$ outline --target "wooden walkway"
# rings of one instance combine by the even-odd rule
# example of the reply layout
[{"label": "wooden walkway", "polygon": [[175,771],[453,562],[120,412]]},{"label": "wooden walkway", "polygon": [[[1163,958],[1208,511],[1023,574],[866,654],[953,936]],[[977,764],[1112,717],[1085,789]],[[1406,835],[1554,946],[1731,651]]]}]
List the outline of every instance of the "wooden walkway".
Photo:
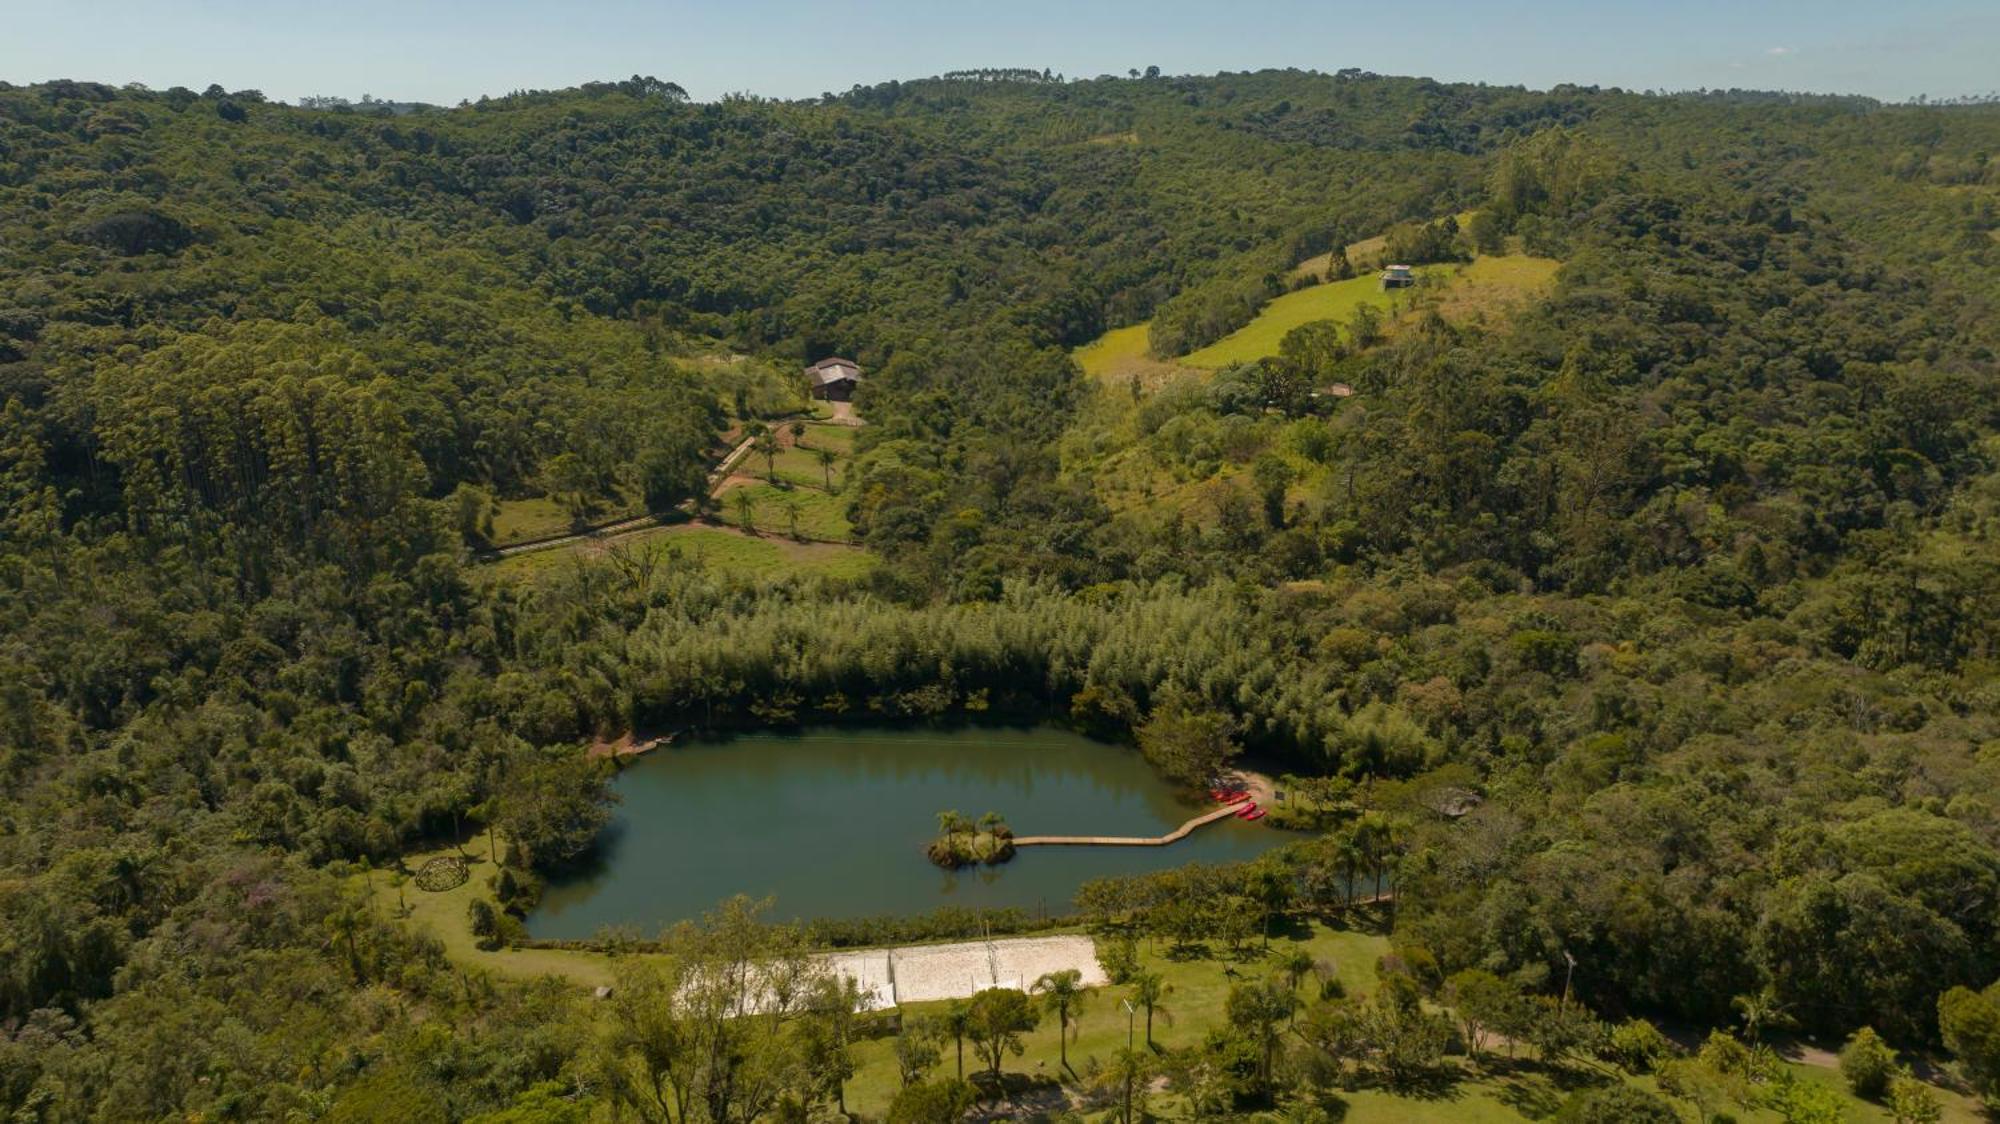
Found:
[{"label": "wooden walkway", "polygon": [[1240,805],[1225,805],[1189,820],[1167,834],[1157,837],[1083,836],[1065,836],[1047,835],[1015,837],[1012,841],[1015,847],[1047,845],[1140,846],[1164,846],[1184,838],[1197,828],[1236,814]]}]

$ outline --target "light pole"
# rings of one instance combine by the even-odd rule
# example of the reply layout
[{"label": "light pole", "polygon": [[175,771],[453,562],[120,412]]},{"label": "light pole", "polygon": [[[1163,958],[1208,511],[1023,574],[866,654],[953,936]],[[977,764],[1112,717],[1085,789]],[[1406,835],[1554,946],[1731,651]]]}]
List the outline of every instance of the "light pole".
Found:
[{"label": "light pole", "polygon": [[1132,1116],[1132,1103],[1134,1072],[1135,1067],[1133,1051],[1134,1029],[1136,1009],[1129,999],[1123,999],[1121,1004],[1128,1014],[1128,1042],[1125,1063],[1126,1072],[1125,1085],[1124,1124],[1131,1124]]}]

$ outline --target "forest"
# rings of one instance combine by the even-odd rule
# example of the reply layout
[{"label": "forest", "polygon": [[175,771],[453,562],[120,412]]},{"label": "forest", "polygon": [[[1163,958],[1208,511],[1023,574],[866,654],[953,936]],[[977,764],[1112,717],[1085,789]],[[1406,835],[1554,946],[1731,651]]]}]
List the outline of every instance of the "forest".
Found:
[{"label": "forest", "polygon": [[[562,987],[465,972],[432,935],[369,906],[406,854],[495,831],[506,840],[501,905],[532,905],[537,879],[586,853],[609,815],[606,771],[582,747],[641,727],[790,725],[864,715],[915,723],[1000,707],[1152,748],[1198,726],[1327,795],[1299,841],[1255,868],[1088,887],[1074,911],[1101,939],[1249,940],[1192,900],[1380,927],[1385,992],[1365,1006],[1232,991],[1225,1026],[1167,1068],[1189,1118],[1300,1111],[1358,1085],[1420,1086],[1494,1034],[1553,1056],[1664,1059],[1654,1024],[1711,1037],[1657,1096],[1722,1119],[1712,1084],[1750,1077],[1760,1027],[1902,1052],[1973,1098],[2000,1099],[2000,110],[1730,91],[1678,96],[1294,71],[1067,80],[1044,71],[989,70],[855,88],[815,99],[691,101],[674,82],[642,77],[440,107],[276,103],[251,90],[0,84],[0,1108],[16,1120],[371,1119],[410,1104],[408,1119],[741,1121],[843,1112],[850,1008],[819,979],[760,1031],[705,990],[752,951],[791,965],[823,930],[762,926],[739,905],[661,939],[680,974],[622,980],[609,1015]],[[701,502],[717,445],[750,411],[731,362],[781,374],[836,353],[866,366],[845,513],[878,566],[859,579],[749,577],[681,555],[613,551],[503,582],[484,564],[493,504],[563,494],[666,511]],[[1296,284],[1297,263],[1382,234],[1403,261],[1458,262],[1509,249],[1561,261],[1550,290],[1504,316],[1460,315],[1442,300],[1296,328],[1273,357],[1153,382],[1092,379],[1070,354],[1110,329],[1141,325],[1161,365],[1227,336]],[[957,1119],[957,1086],[917,1080],[898,1120]],[[730,1054],[736,1068],[668,1075],[665,1041]],[[997,1074],[1020,1010],[982,1007]],[[1393,910],[1363,908],[1358,878],[1394,886]],[[640,998],[701,994],[685,1023]],[[1476,797],[1461,816],[1433,810],[1439,789]]]}]

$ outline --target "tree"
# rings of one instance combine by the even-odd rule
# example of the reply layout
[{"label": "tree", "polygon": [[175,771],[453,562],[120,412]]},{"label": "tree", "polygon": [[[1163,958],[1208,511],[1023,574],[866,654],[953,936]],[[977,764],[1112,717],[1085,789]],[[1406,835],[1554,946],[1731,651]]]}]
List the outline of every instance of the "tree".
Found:
[{"label": "tree", "polygon": [[1227,715],[1214,711],[1192,709],[1177,702],[1169,702],[1157,707],[1136,733],[1141,751],[1152,764],[1171,780],[1200,788],[1214,782],[1242,751],[1235,739],[1235,725]]},{"label": "tree", "polygon": [[1741,994],[1732,998],[1731,1005],[1737,1012],[1744,1026],[1746,1038],[1754,1044],[1760,1040],[1763,1029],[1785,1025],[1789,1020],[1787,1007],[1778,998],[1774,989],[1767,986],[1756,992]]},{"label": "tree", "polygon": [[1896,1071],[1895,1055],[1871,1027],[1864,1026],[1850,1038],[1839,1053],[1839,1068],[1853,1094],[1864,1099],[1879,1100],[1884,1096]]},{"label": "tree", "polygon": [[1468,235],[1477,253],[1484,255],[1497,255],[1505,252],[1505,235],[1500,220],[1489,207],[1474,212],[1469,222]]},{"label": "tree", "polygon": [[1467,969],[1447,978],[1444,991],[1445,1001],[1455,1010],[1469,1057],[1477,1061],[1490,1035],[1520,1023],[1526,999],[1513,983],[1481,969]]},{"label": "tree", "polygon": [[610,819],[616,796],[608,789],[607,778],[599,763],[574,754],[546,756],[530,752],[520,758],[505,778],[497,825],[526,866],[548,869],[562,866],[585,853]]},{"label": "tree", "polygon": [[1167,982],[1163,974],[1152,971],[1140,971],[1131,978],[1132,1000],[1145,1010],[1145,1042],[1148,1048],[1153,1047],[1153,1024],[1156,1013],[1172,1024],[1172,1014],[1162,1000],[1173,991],[1172,985]]},{"label": "tree", "polygon": [[1274,1056],[1282,1031],[1281,1024],[1289,1021],[1298,1003],[1297,997],[1280,979],[1271,978],[1234,985],[1225,1002],[1225,1011],[1230,1024],[1248,1035],[1258,1048],[1259,1060],[1257,1073],[1260,1087],[1267,1096],[1273,1091]]},{"label": "tree", "polygon": [[1045,1008],[1058,1016],[1059,1056],[1061,1067],[1070,1069],[1066,1052],[1071,1018],[1084,1004],[1087,994],[1081,986],[1081,973],[1075,969],[1064,969],[1040,976],[1032,986],[1032,990],[1042,996]]},{"label": "tree", "polygon": [[1979,992],[1963,987],[1954,987],[1939,998],[1937,1005],[1939,1031],[1946,1047],[1953,1053],[1969,1083],[1985,1097],[2000,1097],[2000,982]]},{"label": "tree", "polygon": [[806,985],[806,1011],[810,1018],[803,1026],[803,1048],[799,1051],[811,1093],[823,1098],[831,1094],[838,1116],[848,1116],[844,1101],[845,1083],[853,1077],[856,1069],[851,1047],[857,1012],[867,1005],[870,997],[864,996],[853,977],[817,972]]},{"label": "tree", "polygon": [[950,1032],[945,1022],[936,1016],[919,1016],[904,1020],[897,1035],[894,1048],[901,1084],[906,1087],[921,1081],[926,1073],[942,1060],[942,1038]]},{"label": "tree", "polygon": [[767,426],[759,423],[750,427],[753,449],[767,461],[767,481],[775,486],[778,482],[775,473],[775,458],[780,450],[780,445],[775,433]]},{"label": "tree", "polygon": [[739,524],[746,533],[754,534],[756,530],[754,521],[755,507],[755,500],[747,489],[739,488],[731,493],[732,501],[737,510]]},{"label": "tree", "polygon": [[978,1054],[988,1065],[991,1076],[997,1080],[1005,1056],[1010,1053],[1019,1057],[1024,1051],[1023,1035],[1035,1029],[1039,1022],[1038,1012],[1026,994],[1016,989],[990,988],[974,994],[967,1008],[965,1036],[972,1041]]},{"label": "tree", "polygon": [[823,472],[823,479],[827,491],[832,493],[831,471],[837,460],[837,455],[831,448],[820,447],[815,450],[815,457]]},{"label": "tree", "polygon": [[1347,337],[1352,348],[1358,351],[1371,347],[1380,342],[1383,336],[1381,325],[1381,313],[1372,305],[1363,303],[1356,306],[1350,316],[1347,328]]},{"label": "tree", "polygon": [[970,1003],[960,1000],[955,1000],[950,1002],[941,1018],[943,1030],[951,1035],[954,1041],[956,1060],[956,1075],[958,1079],[964,1079],[964,1045],[970,1029]]},{"label": "tree", "polygon": [[581,522],[590,510],[597,483],[595,475],[584,458],[572,451],[564,451],[549,459],[544,468],[547,490],[562,503],[573,522]]}]

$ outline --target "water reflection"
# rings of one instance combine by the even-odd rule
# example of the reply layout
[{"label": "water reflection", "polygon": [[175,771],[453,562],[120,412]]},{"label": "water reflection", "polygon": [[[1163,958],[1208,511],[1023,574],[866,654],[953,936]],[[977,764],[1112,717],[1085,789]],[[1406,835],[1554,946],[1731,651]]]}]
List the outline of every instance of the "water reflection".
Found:
[{"label": "water reflection", "polygon": [[942,809],[1001,813],[1018,833],[1161,834],[1197,811],[1155,776],[1134,751],[1050,728],[969,726],[949,729],[814,729],[796,733],[747,735],[665,749],[631,766],[615,784],[624,802],[592,865],[549,888],[527,927],[537,937],[583,937],[606,925],[630,925],[644,932],[699,914],[734,893],[774,897],[780,917],[848,917],[925,911],[940,906],[1062,908],[1085,879],[1196,862],[1249,858],[1284,839],[1275,831],[1227,819],[1166,848],[1034,848],[1002,867],[940,873],[921,854]]}]

